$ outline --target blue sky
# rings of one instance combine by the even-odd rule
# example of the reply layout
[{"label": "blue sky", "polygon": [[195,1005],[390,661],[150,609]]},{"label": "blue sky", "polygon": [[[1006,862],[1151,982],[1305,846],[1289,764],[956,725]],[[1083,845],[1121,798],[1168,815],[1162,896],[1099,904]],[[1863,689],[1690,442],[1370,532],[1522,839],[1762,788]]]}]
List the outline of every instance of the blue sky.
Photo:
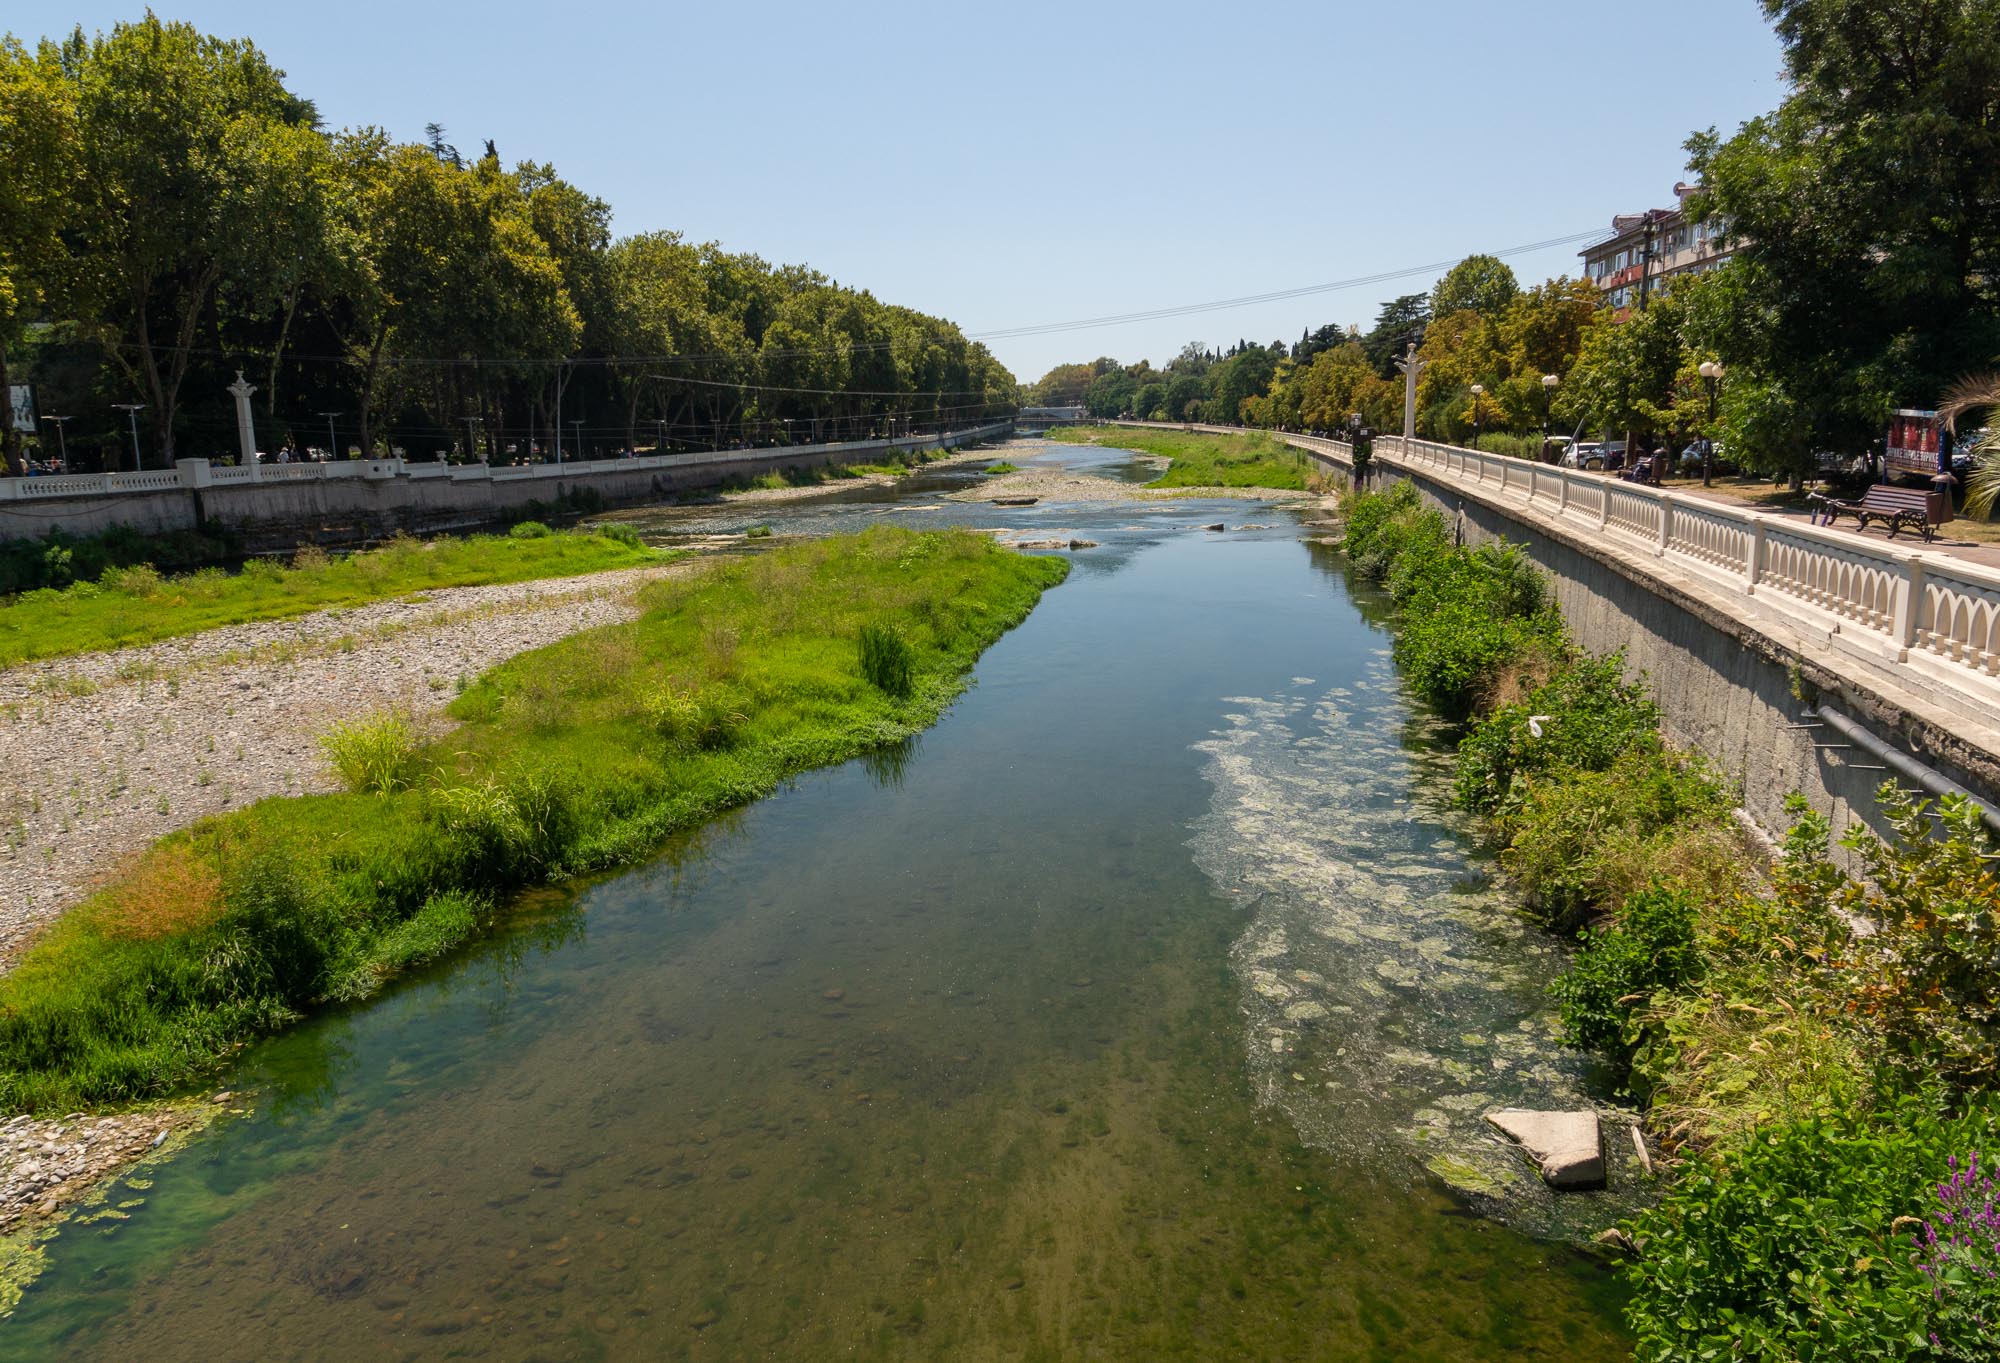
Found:
[{"label": "blue sky", "polygon": [[[886,299],[952,318],[974,333],[1203,302],[1364,276],[1606,226],[1613,213],[1668,203],[1691,130],[1734,126],[1778,103],[1780,54],[1754,0],[1684,0],[1672,7],[1558,0],[1522,7],[1476,3],[1078,4],[486,4],[475,8],[361,0],[283,5],[217,2],[159,6],[214,33],[252,37],[334,126],[371,122],[412,140],[433,120],[469,151],[492,137],[505,158],[543,160],[613,205],[619,232],[669,228],[783,262],[804,262]],[[1024,382],[1058,361],[1103,355],[1164,361],[1186,341],[1290,340],[1321,322],[1367,322],[1384,298],[1429,286],[1429,276],[1215,313],[990,342]],[[134,6],[13,0],[1,24],[25,39],[109,25],[144,12]],[[1511,260],[1525,280],[1577,269],[1574,245]]]}]

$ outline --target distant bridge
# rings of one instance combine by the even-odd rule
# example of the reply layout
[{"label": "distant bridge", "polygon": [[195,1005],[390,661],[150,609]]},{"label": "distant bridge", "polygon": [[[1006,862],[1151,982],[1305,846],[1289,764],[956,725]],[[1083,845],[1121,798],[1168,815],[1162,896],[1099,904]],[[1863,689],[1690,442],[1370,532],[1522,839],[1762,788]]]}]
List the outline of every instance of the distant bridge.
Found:
[{"label": "distant bridge", "polygon": [[1076,424],[1088,420],[1086,409],[1080,405],[1070,406],[1030,406],[1020,408],[1015,419],[1017,430],[1033,429],[1044,430],[1063,424]]}]

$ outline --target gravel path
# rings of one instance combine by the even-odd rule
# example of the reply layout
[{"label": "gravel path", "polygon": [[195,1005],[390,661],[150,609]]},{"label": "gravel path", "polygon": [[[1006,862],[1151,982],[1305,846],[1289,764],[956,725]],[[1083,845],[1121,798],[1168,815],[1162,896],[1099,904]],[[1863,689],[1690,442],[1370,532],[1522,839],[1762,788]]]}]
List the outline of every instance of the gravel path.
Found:
[{"label": "gravel path", "polygon": [[270,796],[331,788],[318,748],[317,736],[341,720],[390,707],[433,715],[453,698],[460,684],[508,657],[632,613],[631,594],[639,584],[685,565],[666,565],[526,583],[445,589],[351,609],[217,629],[160,644],[19,666],[0,675],[0,822],[7,834],[0,856],[0,969],[12,963],[35,932],[132,852],[204,816]]}]

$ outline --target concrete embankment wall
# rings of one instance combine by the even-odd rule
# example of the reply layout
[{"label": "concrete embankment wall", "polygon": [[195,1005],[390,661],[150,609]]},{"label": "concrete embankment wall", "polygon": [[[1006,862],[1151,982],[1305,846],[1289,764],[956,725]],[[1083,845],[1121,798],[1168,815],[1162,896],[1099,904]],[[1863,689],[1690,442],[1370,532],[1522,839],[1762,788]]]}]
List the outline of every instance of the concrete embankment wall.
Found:
[{"label": "concrete embankment wall", "polygon": [[230,531],[247,553],[282,552],[307,544],[340,547],[378,541],[399,533],[430,534],[471,531],[509,524],[541,508],[584,503],[609,508],[645,505],[773,472],[882,461],[892,452],[950,448],[1004,436],[1009,428],[1005,423],[933,437],[584,463],[529,471],[493,470],[489,476],[453,477],[437,466],[409,465],[392,477],[281,477],[287,469],[317,473],[313,466],[281,466],[262,481],[0,502],[0,539],[42,538],[52,530],[77,538],[124,526],[148,534],[207,528]]},{"label": "concrete embankment wall", "polygon": [[1591,652],[1623,651],[1630,671],[1645,675],[1661,708],[1668,742],[1704,753],[1740,784],[1741,805],[1762,828],[1775,834],[1790,824],[1784,801],[1795,790],[1842,828],[1856,818],[1887,835],[1874,794],[1889,773],[1859,749],[1829,746],[1843,742],[1831,729],[1797,728],[1810,701],[1823,695],[1878,735],[1891,740],[1981,796],[2000,800],[2000,783],[1991,764],[1931,724],[1857,688],[1821,659],[1787,650],[1712,606],[1657,581],[1632,575],[1587,545],[1557,537],[1412,470],[1376,464],[1370,476],[1377,488],[1397,479],[1414,482],[1425,502],[1451,517],[1464,544],[1476,545],[1502,539],[1517,545],[1550,574],[1556,600],[1576,641]]}]

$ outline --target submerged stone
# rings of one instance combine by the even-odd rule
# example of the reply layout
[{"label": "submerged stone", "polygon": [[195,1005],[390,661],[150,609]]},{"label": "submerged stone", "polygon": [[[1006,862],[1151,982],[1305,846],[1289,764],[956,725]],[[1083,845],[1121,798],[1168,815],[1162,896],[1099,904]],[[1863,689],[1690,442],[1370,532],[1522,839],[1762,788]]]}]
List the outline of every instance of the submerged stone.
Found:
[{"label": "submerged stone", "polygon": [[1505,1109],[1485,1114],[1485,1120],[1517,1141],[1540,1167],[1543,1178],[1551,1187],[1566,1190],[1604,1187],[1606,1179],[1599,1122],[1595,1111],[1549,1112],[1514,1109]]}]

